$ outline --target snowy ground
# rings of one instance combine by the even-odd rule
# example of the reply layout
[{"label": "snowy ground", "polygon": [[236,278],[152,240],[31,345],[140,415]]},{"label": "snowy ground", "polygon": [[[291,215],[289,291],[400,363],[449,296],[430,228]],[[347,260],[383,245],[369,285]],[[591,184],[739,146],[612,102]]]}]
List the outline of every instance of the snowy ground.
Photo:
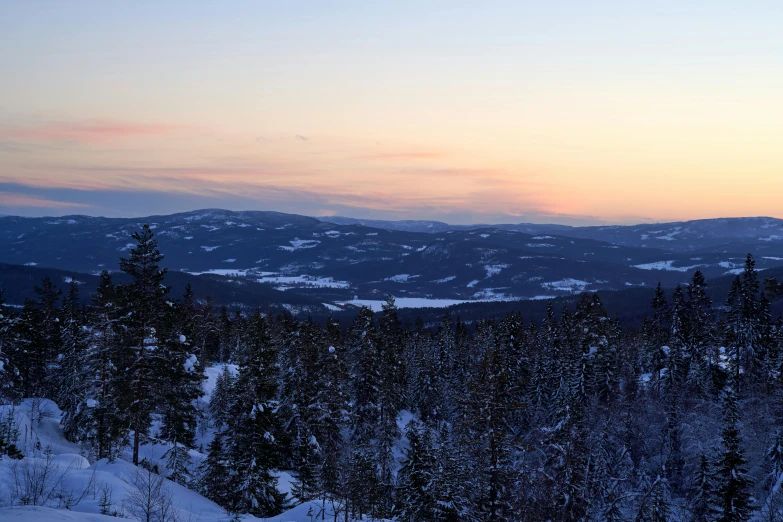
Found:
[{"label": "snowy ground", "polygon": [[[131,496],[138,490],[133,484],[144,471],[129,462],[129,456],[110,462],[104,459],[91,464],[87,459],[83,448],[64,439],[59,424],[62,413],[51,400],[29,399],[16,406],[0,406],[0,419],[13,414],[19,434],[17,445],[27,457],[19,461],[4,457],[0,458],[0,522],[107,522],[118,518],[100,515],[102,500],[110,499],[110,510],[133,521]],[[227,522],[230,518],[221,507],[191,490],[164,479],[162,488],[169,493],[178,516],[176,522]],[[317,518],[334,519],[334,507],[327,501],[314,501],[299,505],[277,516],[263,520],[271,522],[311,522]],[[44,470],[49,474],[38,506],[20,506],[19,490],[15,485],[22,478],[41,475]],[[160,466],[164,465],[163,455],[169,447],[163,444],[145,444],[140,449],[141,457]],[[208,397],[214,389],[217,377],[222,371],[222,366],[206,368],[205,391]],[[293,478],[288,472],[279,472],[277,489],[290,495]],[[404,411],[398,422],[402,431],[412,416]],[[190,450],[194,468],[206,455]],[[397,459],[402,457],[402,449],[406,444],[403,439],[396,453]],[[260,520],[247,514],[239,519],[245,522]],[[207,434],[198,441],[204,443],[212,434]],[[230,372],[237,373],[237,367],[229,365]]]}]

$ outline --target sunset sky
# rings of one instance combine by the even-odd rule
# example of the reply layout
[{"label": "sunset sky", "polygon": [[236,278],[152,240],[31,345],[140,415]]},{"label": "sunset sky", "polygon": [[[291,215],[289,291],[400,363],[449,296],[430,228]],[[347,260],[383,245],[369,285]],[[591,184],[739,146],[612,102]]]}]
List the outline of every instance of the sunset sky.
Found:
[{"label": "sunset sky", "polygon": [[0,1],[0,214],[143,216],[211,207],[389,219],[436,219],[453,223],[550,222],[571,224],[626,223],[734,216],[783,216],[783,1],[757,1],[454,1],[120,1]]}]

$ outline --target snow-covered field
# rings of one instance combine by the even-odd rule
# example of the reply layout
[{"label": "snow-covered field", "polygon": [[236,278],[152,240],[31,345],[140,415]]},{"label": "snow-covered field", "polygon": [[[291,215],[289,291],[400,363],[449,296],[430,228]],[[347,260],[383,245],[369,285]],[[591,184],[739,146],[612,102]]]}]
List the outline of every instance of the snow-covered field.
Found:
[{"label": "snow-covered field", "polygon": [[[396,298],[395,303],[398,308],[443,308],[459,304],[473,302],[466,300],[444,299],[414,298]],[[355,300],[335,303],[342,306],[350,305],[358,307],[365,306],[369,307],[375,312],[381,311],[383,305],[387,302],[383,300],[353,299]]]},{"label": "snow-covered field", "polygon": [[636,265],[633,266],[636,268],[646,270],[664,270],[668,271],[689,272],[703,265],[697,265],[682,267],[677,267],[673,266],[674,260],[664,260],[666,261],[661,261]]}]

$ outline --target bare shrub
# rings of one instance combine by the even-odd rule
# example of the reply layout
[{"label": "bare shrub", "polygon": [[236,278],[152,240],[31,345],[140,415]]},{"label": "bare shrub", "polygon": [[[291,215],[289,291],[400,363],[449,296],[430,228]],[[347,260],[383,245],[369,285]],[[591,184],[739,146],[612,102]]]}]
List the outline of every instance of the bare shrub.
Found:
[{"label": "bare shrub", "polygon": [[127,514],[141,522],[181,522],[181,516],[178,508],[174,505],[171,492],[163,477],[155,473],[150,469],[138,468],[134,474],[130,484],[133,486],[130,492],[123,501],[123,505]]},{"label": "bare shrub", "polygon": [[26,458],[12,462],[5,480],[11,503],[17,505],[43,506],[69,509],[79,504],[91,487],[94,477],[81,493],[76,493],[69,485],[69,477],[72,473],[74,468],[72,464],[65,466],[56,461],[51,451],[47,448],[42,458]]}]

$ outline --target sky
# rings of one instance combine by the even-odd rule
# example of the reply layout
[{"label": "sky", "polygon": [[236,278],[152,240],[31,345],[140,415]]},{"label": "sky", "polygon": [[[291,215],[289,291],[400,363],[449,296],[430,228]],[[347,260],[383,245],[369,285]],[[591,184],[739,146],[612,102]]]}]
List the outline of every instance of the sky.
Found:
[{"label": "sky", "polygon": [[271,210],[316,216],[333,215],[380,219],[434,219],[452,223],[547,222],[569,224],[628,223],[740,216],[783,216],[783,1],[766,1],[491,1],[213,1],[140,0],[131,2],[32,0],[0,3],[0,214],[142,216],[208,208]]}]

